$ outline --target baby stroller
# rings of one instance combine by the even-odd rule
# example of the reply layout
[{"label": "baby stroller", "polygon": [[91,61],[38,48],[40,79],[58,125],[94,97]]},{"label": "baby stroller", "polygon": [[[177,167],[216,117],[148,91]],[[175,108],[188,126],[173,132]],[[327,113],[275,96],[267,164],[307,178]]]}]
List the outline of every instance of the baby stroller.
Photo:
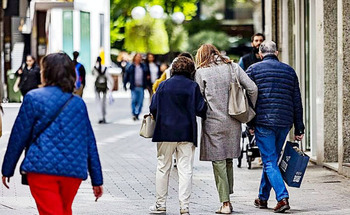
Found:
[{"label": "baby stroller", "polygon": [[238,165],[237,165],[240,169],[243,157],[243,154],[246,153],[246,157],[248,166],[248,169],[251,169],[251,165],[252,161],[254,161],[256,157],[260,157],[260,153],[258,147],[257,147],[254,133],[254,129],[251,128],[247,126],[245,130],[242,133],[241,150],[241,154],[239,158],[238,159]]}]

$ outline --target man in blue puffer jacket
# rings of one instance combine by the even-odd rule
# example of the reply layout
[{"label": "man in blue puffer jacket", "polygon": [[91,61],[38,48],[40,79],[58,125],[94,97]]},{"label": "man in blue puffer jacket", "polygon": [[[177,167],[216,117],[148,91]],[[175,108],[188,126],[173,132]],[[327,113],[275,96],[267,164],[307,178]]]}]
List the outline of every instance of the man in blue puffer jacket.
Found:
[{"label": "man in blue puffer jacket", "polygon": [[279,62],[277,57],[278,53],[275,42],[269,41],[265,41],[260,45],[259,52],[263,61],[250,66],[247,71],[250,78],[254,81],[258,88],[258,98],[256,104],[256,117],[254,123],[255,127],[256,141],[261,153],[263,164],[263,172],[259,192],[259,196],[254,203],[258,208],[267,208],[267,203],[270,193],[272,187],[275,190],[278,203],[274,210],[276,212],[283,212],[290,209],[288,200],[289,196],[281,175],[278,165],[278,159],[287,135],[294,123],[295,131],[295,140],[302,140],[304,132],[303,115],[303,111],[299,86],[298,78],[293,68],[286,64]]}]

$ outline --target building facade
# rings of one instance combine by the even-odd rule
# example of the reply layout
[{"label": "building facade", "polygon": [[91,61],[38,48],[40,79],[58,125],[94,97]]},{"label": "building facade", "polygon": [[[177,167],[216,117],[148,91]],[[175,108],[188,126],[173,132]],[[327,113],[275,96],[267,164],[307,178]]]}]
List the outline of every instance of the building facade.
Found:
[{"label": "building facade", "polygon": [[[13,71],[18,69],[24,61],[25,56],[29,54],[33,55],[38,61],[47,54],[59,51],[64,51],[72,57],[73,51],[80,51],[80,59],[89,74],[98,56],[102,57],[105,64],[109,66],[110,62],[110,0],[12,0],[10,1],[2,1],[3,11],[1,14],[0,27],[2,32],[1,45],[3,55],[0,59],[4,62],[1,66],[1,83],[8,84],[6,75],[9,70]],[[6,89],[8,96],[11,86]]]},{"label": "building facade", "polygon": [[333,169],[343,175],[350,176],[350,133],[348,128],[350,122],[350,56],[345,52],[350,50],[349,36],[350,30],[350,1],[346,0],[264,0],[263,27],[267,39],[275,41],[278,46],[280,60],[292,66],[298,74],[303,97],[304,111],[304,121],[306,126],[304,147],[316,163]]}]

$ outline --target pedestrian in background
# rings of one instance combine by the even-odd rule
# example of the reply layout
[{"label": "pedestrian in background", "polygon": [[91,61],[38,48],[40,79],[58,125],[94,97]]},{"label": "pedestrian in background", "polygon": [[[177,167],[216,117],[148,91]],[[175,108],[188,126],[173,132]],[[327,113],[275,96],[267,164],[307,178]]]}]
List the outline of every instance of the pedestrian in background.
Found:
[{"label": "pedestrian in background", "polygon": [[257,94],[257,88],[254,83],[241,68],[226,57],[222,56],[215,46],[208,44],[204,44],[198,50],[196,56],[196,61],[197,71],[195,75],[195,81],[199,84],[201,92],[208,103],[207,119],[202,122],[202,129],[200,151],[200,160],[205,161],[212,161],[216,185],[222,205],[216,213],[224,214],[228,214],[232,212],[232,206],[230,202],[230,196],[233,192],[233,166],[232,159],[240,156],[241,123],[228,114],[228,95],[230,84],[237,78],[241,85],[246,91],[254,106]]},{"label": "pedestrian in background", "polygon": [[144,95],[144,90],[146,89],[148,81],[150,80],[150,75],[149,71],[147,67],[143,62],[142,64],[142,57],[140,53],[136,53],[134,57],[133,58],[132,64],[127,67],[124,79],[124,88],[126,91],[126,87],[127,83],[130,83],[131,96],[132,102],[131,104],[132,108],[133,120],[139,120],[139,114],[141,113],[143,105]]},{"label": "pedestrian in background", "polygon": [[191,193],[193,171],[194,152],[197,145],[197,130],[196,115],[205,119],[207,107],[205,102],[200,92],[198,84],[194,82],[191,78],[195,70],[193,61],[186,57],[178,57],[172,67],[172,78],[161,83],[157,91],[153,96],[150,111],[156,120],[156,125],[152,141],[157,142],[157,156],[158,162],[156,176],[156,203],[150,207],[150,213],[166,213],[166,200],[168,193],[168,186],[169,178],[172,162],[172,155],[176,150],[177,163],[177,167],[179,178],[179,192],[180,214],[189,214],[189,200]]},{"label": "pedestrian in background", "polygon": [[18,161],[24,149],[26,150],[25,157],[19,170],[27,175],[30,191],[36,202],[39,214],[72,214],[71,206],[82,180],[87,179],[89,173],[96,199],[102,196],[103,190],[102,186],[103,182],[100,162],[95,139],[84,101],[80,97],[72,95],[76,78],[73,61],[64,52],[46,55],[42,60],[41,74],[44,87],[30,91],[25,97],[11,132],[2,167],[2,183],[9,189],[8,183],[13,175]]},{"label": "pedestrian in background", "polygon": [[265,40],[265,36],[264,35],[260,33],[255,33],[251,38],[251,44],[252,48],[251,52],[247,54],[240,58],[239,63],[238,63],[243,70],[246,71],[249,66],[262,60],[260,56],[259,55],[259,47],[261,43]]},{"label": "pedestrian in background", "polygon": [[122,69],[121,73],[122,77],[123,80],[124,78],[125,73],[126,69],[127,65],[128,67],[129,61],[129,56],[127,52],[123,51],[121,51],[118,55],[116,64],[118,64],[116,65]]},{"label": "pedestrian in background", "polygon": [[86,73],[85,68],[81,63],[77,61],[79,56],[79,52],[75,51],[73,53],[73,63],[74,63],[77,76],[76,84],[75,85],[75,89],[74,93],[82,97],[84,88],[85,88],[86,84]]},{"label": "pedestrian in background", "polygon": [[153,93],[152,87],[156,80],[160,78],[161,74],[162,74],[160,69],[160,65],[156,63],[156,61],[155,57],[152,53],[148,53],[146,59],[146,64],[147,68],[150,73],[150,79],[147,84],[147,89],[149,93],[151,102]]},{"label": "pedestrian in background", "polygon": [[25,68],[19,68],[15,75],[19,77],[20,79],[19,84],[18,86],[23,96],[24,97],[30,90],[38,88],[41,83],[40,74],[40,68],[36,65],[34,56],[28,55],[26,57],[26,61],[24,67]]},{"label": "pedestrian in background", "polygon": [[99,119],[98,124],[102,124],[106,123],[106,118],[107,98],[107,92],[108,90],[112,91],[114,86],[113,87],[114,83],[113,77],[109,74],[108,69],[108,68],[102,65],[100,57],[97,57],[96,63],[93,69],[92,74],[96,76],[95,83],[95,95],[96,101],[98,105],[98,111]]},{"label": "pedestrian in background", "polygon": [[267,208],[267,203],[270,196],[271,187],[275,190],[277,203],[274,212],[283,212],[290,209],[289,202],[289,195],[284,183],[283,179],[278,166],[278,160],[287,135],[294,123],[295,128],[294,132],[296,140],[302,140],[304,132],[303,114],[303,110],[298,78],[293,68],[286,64],[279,62],[277,57],[278,53],[276,45],[273,41],[265,41],[260,46],[260,55],[263,60],[259,63],[252,65],[248,68],[247,73],[251,79],[255,82],[258,87],[258,97],[256,105],[256,120],[254,121],[255,127],[256,142],[260,151],[263,164],[263,171],[260,185],[258,198],[254,202],[255,206],[262,208]]}]

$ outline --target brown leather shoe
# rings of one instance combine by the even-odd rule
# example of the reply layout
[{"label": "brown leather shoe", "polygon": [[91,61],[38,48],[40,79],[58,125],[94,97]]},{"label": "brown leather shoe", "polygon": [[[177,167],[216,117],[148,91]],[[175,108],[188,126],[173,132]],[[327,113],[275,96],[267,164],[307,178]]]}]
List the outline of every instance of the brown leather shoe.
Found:
[{"label": "brown leather shoe", "polygon": [[279,201],[274,209],[274,212],[277,213],[284,213],[285,211],[290,209],[288,198],[283,198],[283,199]]},{"label": "brown leather shoe", "polygon": [[254,204],[255,206],[261,209],[267,209],[267,201],[266,200],[262,200],[258,198],[256,200],[255,198]]}]

